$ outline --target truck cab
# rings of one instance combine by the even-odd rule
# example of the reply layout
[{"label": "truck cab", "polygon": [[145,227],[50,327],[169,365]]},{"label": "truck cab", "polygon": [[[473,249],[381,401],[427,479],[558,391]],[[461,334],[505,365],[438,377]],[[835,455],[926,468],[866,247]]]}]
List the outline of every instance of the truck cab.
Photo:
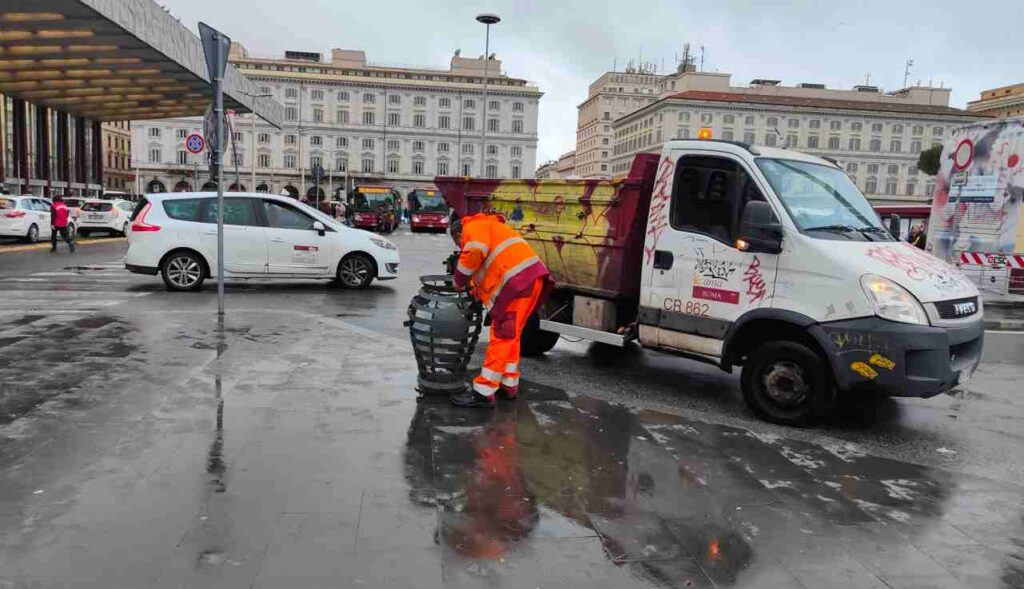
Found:
[{"label": "truck cab", "polygon": [[523,354],[541,353],[553,347],[561,335],[623,346],[634,340],[644,347],[711,363],[727,371],[740,367],[743,397],[758,416],[775,423],[805,424],[829,412],[838,394],[931,397],[967,381],[980,361],[983,339],[982,307],[977,288],[955,268],[892,236],[860,191],[835,163],[795,151],[711,140],[668,141],[660,154],[638,154],[628,177],[609,180],[505,181],[486,187],[478,180],[434,179],[457,212],[494,208],[503,212],[544,261],[557,283],[552,295],[523,333]]}]

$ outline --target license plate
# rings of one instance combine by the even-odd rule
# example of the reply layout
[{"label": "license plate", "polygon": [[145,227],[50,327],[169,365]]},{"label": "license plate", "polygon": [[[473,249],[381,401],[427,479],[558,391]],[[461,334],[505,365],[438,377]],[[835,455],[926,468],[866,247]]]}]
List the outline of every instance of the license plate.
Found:
[{"label": "license plate", "polygon": [[99,214],[91,214],[87,216],[89,217],[87,218],[95,220],[99,220],[103,219],[103,215]]}]

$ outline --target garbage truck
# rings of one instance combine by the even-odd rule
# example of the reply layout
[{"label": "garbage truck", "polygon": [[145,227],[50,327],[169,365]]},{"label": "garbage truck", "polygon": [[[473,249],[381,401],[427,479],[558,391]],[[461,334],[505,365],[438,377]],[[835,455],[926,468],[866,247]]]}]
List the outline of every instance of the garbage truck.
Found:
[{"label": "garbage truck", "polygon": [[1003,294],[1009,293],[1024,294],[1024,156],[1024,117],[979,122],[954,129],[943,148],[929,223],[929,247],[934,255],[960,267],[981,288]]},{"label": "garbage truck", "polygon": [[830,413],[839,394],[932,397],[969,380],[981,357],[984,330],[978,289],[956,268],[892,236],[864,196],[836,163],[790,150],[711,140],[668,140],[659,154],[636,154],[627,176],[610,179],[504,180],[440,177],[434,180],[454,213],[461,216],[487,210],[500,212],[541,257],[555,279],[555,289],[524,329],[522,350],[525,355],[542,354],[554,347],[561,335],[622,347],[630,343],[715,365],[728,372],[739,369],[743,397],[758,417],[781,424],[804,425]]}]

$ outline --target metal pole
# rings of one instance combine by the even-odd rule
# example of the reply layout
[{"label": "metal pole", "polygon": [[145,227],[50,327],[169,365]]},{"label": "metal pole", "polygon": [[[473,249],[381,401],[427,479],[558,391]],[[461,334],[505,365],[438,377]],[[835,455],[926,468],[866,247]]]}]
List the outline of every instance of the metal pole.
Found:
[{"label": "metal pole", "polygon": [[[218,318],[223,319],[224,311],[224,197],[222,159],[222,149],[224,137],[222,71],[217,71],[214,80],[214,113],[216,121],[216,144],[213,154],[217,175],[217,200],[218,204],[217,217],[217,257],[218,261],[217,276],[218,308]],[[223,58],[221,54],[220,33],[214,35],[216,50],[215,64],[220,64]]]},{"label": "metal pole", "polygon": [[256,160],[257,158],[255,148],[255,143],[256,115],[254,111],[251,115],[251,129],[250,146],[251,168],[251,183],[250,190],[255,191],[256,187]]},{"label": "metal pole", "polygon": [[487,123],[488,91],[488,77],[489,55],[489,35],[490,23],[486,23],[485,45],[484,64],[485,64],[484,73],[483,104],[483,120],[481,134],[481,142],[480,159],[481,159],[479,176],[484,178],[485,166],[485,142]]}]

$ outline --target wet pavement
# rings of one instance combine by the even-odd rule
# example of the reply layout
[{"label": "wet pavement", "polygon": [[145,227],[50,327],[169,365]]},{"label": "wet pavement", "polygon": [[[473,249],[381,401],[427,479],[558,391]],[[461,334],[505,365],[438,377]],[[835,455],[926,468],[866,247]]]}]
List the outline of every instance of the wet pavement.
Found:
[{"label": "wet pavement", "polygon": [[415,400],[415,367],[401,322],[418,273],[432,272],[449,243],[428,235],[397,235],[407,276],[357,294],[312,282],[230,284],[227,323],[217,326],[215,293],[171,294],[155,278],[129,275],[118,268],[116,249],[74,258],[41,258],[29,268],[0,266],[0,587],[753,587],[1024,587],[1024,486],[1019,365],[983,365],[966,395],[853,406],[818,428],[797,431],[756,422],[743,406],[732,375],[666,356],[562,342],[549,357],[526,363],[523,399],[491,411],[455,410],[442,399]]}]

